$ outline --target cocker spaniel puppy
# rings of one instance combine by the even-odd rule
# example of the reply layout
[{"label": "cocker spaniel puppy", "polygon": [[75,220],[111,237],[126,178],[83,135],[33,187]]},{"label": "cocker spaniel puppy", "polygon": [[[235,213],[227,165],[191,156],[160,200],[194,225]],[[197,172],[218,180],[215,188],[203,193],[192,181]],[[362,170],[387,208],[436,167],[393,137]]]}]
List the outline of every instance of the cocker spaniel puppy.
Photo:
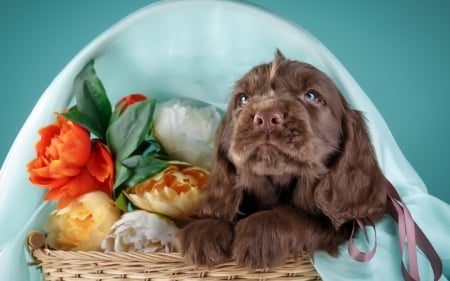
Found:
[{"label": "cocker spaniel puppy", "polygon": [[235,84],[227,111],[217,135],[211,179],[197,217],[180,231],[176,240],[176,247],[188,262],[199,265],[214,265],[233,258],[240,264],[252,268],[266,268],[281,265],[288,257],[308,254],[319,249],[337,256],[339,244],[349,239],[354,220],[363,218],[377,221],[385,213],[387,181],[378,166],[365,124],[361,113],[351,108],[329,77],[309,64],[287,59],[278,51],[275,58],[271,63],[256,66]]}]

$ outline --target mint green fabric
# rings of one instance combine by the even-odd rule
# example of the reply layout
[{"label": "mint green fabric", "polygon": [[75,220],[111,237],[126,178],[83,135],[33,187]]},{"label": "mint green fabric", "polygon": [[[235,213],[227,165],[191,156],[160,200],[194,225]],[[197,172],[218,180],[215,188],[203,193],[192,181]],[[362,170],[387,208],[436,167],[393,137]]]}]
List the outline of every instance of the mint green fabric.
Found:
[{"label": "mint green fabric", "polygon": [[[72,83],[75,76],[89,60],[96,59],[96,68],[113,103],[128,93],[139,92],[155,97],[161,101],[174,97],[192,97],[225,109],[229,92],[234,82],[253,66],[271,60],[276,49],[280,49],[287,57],[311,63],[328,74],[335,82],[353,107],[364,112],[378,160],[385,174],[404,198],[418,223],[431,240],[443,260],[445,273],[441,280],[446,280],[450,275],[450,245],[448,241],[450,226],[450,206],[428,194],[425,185],[400,151],[382,117],[370,100],[345,69],[327,49],[305,30],[258,8],[237,2],[199,0],[161,2],[142,9],[127,17],[100,35],[75,56],[47,88],[26,121],[10,150],[0,173],[0,185],[2,189],[0,220],[2,227],[0,239],[0,280],[39,280],[39,272],[25,263],[30,259],[24,247],[25,236],[31,229],[40,229],[43,222],[53,208],[54,203],[42,203],[43,190],[30,184],[25,168],[27,162],[34,158],[34,143],[38,140],[37,129],[53,121],[53,112],[62,110],[73,104]],[[354,262],[347,254],[346,245],[342,245],[342,255],[336,259],[320,252],[314,253],[314,263],[323,280],[403,280],[400,270],[396,226],[393,220],[387,217],[376,225],[378,241],[378,250],[373,260],[367,263]],[[425,280],[429,280],[430,267],[421,259],[421,272]]]}]

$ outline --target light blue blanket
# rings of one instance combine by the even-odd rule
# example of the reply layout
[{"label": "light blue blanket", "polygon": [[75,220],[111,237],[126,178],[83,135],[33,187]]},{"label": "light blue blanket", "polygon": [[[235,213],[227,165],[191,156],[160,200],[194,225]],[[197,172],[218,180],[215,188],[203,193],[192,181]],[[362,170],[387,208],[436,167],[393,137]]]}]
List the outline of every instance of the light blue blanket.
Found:
[{"label": "light blue blanket", "polygon": [[[26,264],[28,257],[24,244],[26,234],[32,229],[40,229],[43,222],[53,207],[51,203],[42,203],[43,190],[29,184],[25,166],[34,156],[34,142],[38,139],[37,130],[52,121],[54,111],[60,111],[73,103],[71,88],[74,77],[89,60],[95,59],[98,72],[113,103],[127,93],[141,92],[161,100],[179,96],[199,99],[225,109],[229,92],[234,82],[254,65],[270,61],[277,47],[289,58],[305,61],[318,67],[332,78],[353,107],[364,112],[378,160],[386,176],[398,190],[418,223],[435,247],[443,262],[444,274],[440,280],[448,280],[450,276],[450,206],[428,194],[425,186],[419,176],[404,157],[380,114],[368,97],[344,68],[328,50],[309,33],[263,10],[237,2],[195,0],[161,2],[138,11],[113,26],[88,45],[66,66],[45,91],[19,133],[5,161],[0,174],[0,224],[2,228],[0,235],[0,280],[40,280],[39,272]],[[322,252],[314,253],[314,264],[324,281],[355,280],[402,280],[396,223],[388,216],[376,225],[378,246],[376,254],[370,262],[362,263],[354,261],[347,253],[347,245],[342,245],[341,257],[333,258]],[[431,269],[426,260],[420,258],[420,272],[424,280],[431,280]]]}]

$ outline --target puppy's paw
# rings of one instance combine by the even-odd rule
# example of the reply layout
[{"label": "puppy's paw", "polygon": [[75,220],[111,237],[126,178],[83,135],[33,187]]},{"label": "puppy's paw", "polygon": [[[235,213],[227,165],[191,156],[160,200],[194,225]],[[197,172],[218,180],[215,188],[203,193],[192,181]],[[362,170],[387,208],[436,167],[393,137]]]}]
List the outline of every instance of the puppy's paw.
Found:
[{"label": "puppy's paw", "polygon": [[254,214],[238,222],[235,228],[235,238],[233,244],[233,254],[238,264],[254,269],[260,269],[277,267],[285,262],[291,252],[293,240],[292,236],[296,234],[291,232],[291,228],[289,227],[289,222],[284,222],[288,224],[283,226],[283,222],[275,220],[277,216],[272,216],[270,211],[262,211]]},{"label": "puppy's paw", "polygon": [[175,246],[188,263],[199,265],[213,266],[224,261],[230,257],[232,241],[233,241],[233,225],[230,223],[215,219],[201,219],[188,225],[179,231],[175,240]]}]

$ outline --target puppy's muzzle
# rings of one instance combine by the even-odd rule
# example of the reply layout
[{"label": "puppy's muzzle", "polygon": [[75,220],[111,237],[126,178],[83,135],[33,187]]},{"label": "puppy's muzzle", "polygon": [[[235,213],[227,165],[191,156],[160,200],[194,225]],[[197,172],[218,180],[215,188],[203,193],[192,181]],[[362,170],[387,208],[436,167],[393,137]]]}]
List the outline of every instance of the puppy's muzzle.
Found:
[{"label": "puppy's muzzle", "polygon": [[271,132],[282,127],[284,121],[283,114],[279,111],[275,109],[265,109],[257,112],[254,116],[253,121],[253,125],[256,130],[258,130],[266,132]]}]

